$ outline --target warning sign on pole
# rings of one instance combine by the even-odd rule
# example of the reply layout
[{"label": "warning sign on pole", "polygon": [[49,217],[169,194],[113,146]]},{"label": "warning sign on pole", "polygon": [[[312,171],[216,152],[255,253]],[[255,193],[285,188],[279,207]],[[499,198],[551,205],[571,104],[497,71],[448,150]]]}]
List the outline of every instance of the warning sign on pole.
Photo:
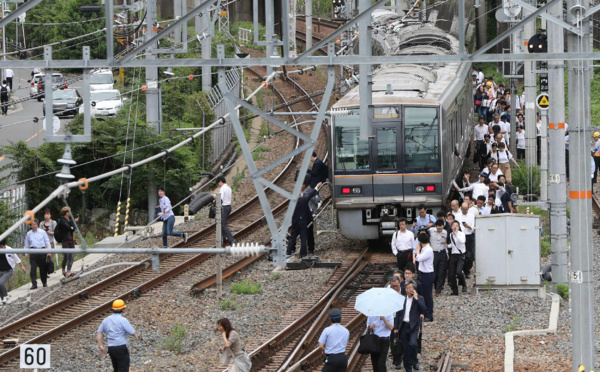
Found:
[{"label": "warning sign on pole", "polygon": [[537,107],[541,110],[547,110],[549,107],[549,98],[547,94],[543,93],[538,96],[536,100]]}]

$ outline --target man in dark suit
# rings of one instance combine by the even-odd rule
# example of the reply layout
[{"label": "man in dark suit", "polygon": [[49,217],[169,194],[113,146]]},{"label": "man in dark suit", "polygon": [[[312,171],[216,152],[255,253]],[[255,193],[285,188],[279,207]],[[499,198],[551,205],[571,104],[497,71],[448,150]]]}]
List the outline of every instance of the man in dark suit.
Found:
[{"label": "man in dark suit", "polygon": [[405,285],[407,296],[404,303],[404,308],[397,313],[395,318],[394,331],[400,333],[403,349],[403,357],[404,367],[407,372],[412,372],[413,369],[420,370],[417,357],[417,342],[420,326],[425,314],[426,308],[423,298],[418,295],[417,290],[417,282],[411,279],[406,281]]},{"label": "man in dark suit", "polygon": [[310,182],[310,187],[314,189],[318,183],[324,183],[328,176],[328,168],[321,159],[318,158],[316,152],[313,152],[311,159],[313,161],[313,165],[312,169],[306,172],[311,175]]},{"label": "man in dark suit", "polygon": [[[295,250],[296,240],[299,235],[301,239],[301,248],[300,253],[302,259],[307,255],[307,231],[309,222],[312,217],[309,206],[309,200],[317,193],[316,188],[306,192],[305,189],[305,185],[303,185],[302,190],[303,192],[298,199],[292,218],[291,234],[288,242],[287,255],[291,256]],[[319,187],[322,184],[318,183],[315,187]],[[308,218],[310,214],[311,218]]]}]

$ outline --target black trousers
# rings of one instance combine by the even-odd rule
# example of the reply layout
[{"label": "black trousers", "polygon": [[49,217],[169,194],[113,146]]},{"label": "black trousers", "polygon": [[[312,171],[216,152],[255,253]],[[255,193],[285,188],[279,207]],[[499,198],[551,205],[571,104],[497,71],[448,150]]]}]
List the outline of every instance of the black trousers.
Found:
[{"label": "black trousers", "polygon": [[434,252],[434,272],[435,276],[434,280],[435,286],[435,292],[440,293],[443,289],[444,282],[446,279],[448,263],[447,252],[448,251],[444,250],[439,252]]},{"label": "black trousers", "polygon": [[596,183],[597,181],[597,174],[600,167],[600,157],[593,156],[594,161],[595,165],[594,176],[592,180],[592,183]]},{"label": "black trousers", "polygon": [[406,371],[410,372],[412,371],[412,367],[418,363],[417,354],[417,349],[418,327],[416,328],[416,332],[411,332],[410,325],[404,322],[403,322],[401,327],[400,332],[403,348],[403,357],[404,367]]},{"label": "black trousers", "polygon": [[448,280],[453,294],[458,294],[457,278],[458,276],[458,284],[466,287],[466,282],[462,271],[464,263],[463,254],[451,254],[450,257],[448,275]]},{"label": "black trousers", "polygon": [[521,149],[517,148],[516,151],[517,149],[517,160],[525,159],[525,149]]},{"label": "black trousers", "polygon": [[404,251],[398,251],[396,256],[398,269],[404,272],[404,270],[408,262],[408,260],[409,256],[412,251],[413,250],[406,250]]},{"label": "black trousers", "polygon": [[235,240],[230,230],[227,225],[227,221],[228,217],[231,212],[231,207],[232,206],[228,205],[226,206],[222,206],[221,224],[223,237],[226,238],[232,245]]},{"label": "black trousers", "polygon": [[290,255],[294,253],[296,248],[295,247],[298,236],[300,236],[301,242],[301,246],[300,253],[301,257],[307,256],[307,227],[303,226],[296,226],[292,225],[290,237],[288,243],[287,254]]},{"label": "black trousers", "polygon": [[8,98],[5,100],[0,100],[1,105],[2,109],[1,109],[3,114],[6,114],[7,112],[9,103]]},{"label": "black trousers", "polygon": [[[62,270],[65,271],[71,272],[71,269],[73,264],[74,258],[74,254],[72,253],[66,253],[68,254],[63,254],[62,266]],[[73,240],[71,240],[68,242],[63,241],[62,244],[62,248],[75,248],[75,246]]]},{"label": "black trousers", "polygon": [[314,221],[310,221],[312,222],[308,228],[307,229],[307,240],[308,252],[309,254],[313,254],[315,249],[314,227]]},{"label": "black trousers", "polygon": [[37,285],[37,270],[39,267],[40,273],[40,277],[42,284],[46,284],[48,275],[47,272],[47,264],[46,262],[47,258],[47,254],[30,254],[30,262],[31,266],[30,275],[32,285]]},{"label": "black trousers", "polygon": [[466,253],[464,262],[463,271],[465,275],[469,275],[475,261],[475,233],[470,235],[466,235]]},{"label": "black trousers", "polygon": [[115,372],[128,372],[130,365],[130,355],[128,349],[126,345],[116,346],[108,347],[108,353],[111,359],[114,371]]},{"label": "black trousers", "polygon": [[326,355],[325,359],[325,363],[322,369],[322,372],[347,372],[347,367],[348,361],[347,357],[343,352],[338,354],[330,354]]},{"label": "black trousers", "polygon": [[371,355],[371,359],[373,370],[373,372],[385,372],[387,371],[386,367],[387,355],[389,348],[389,341],[390,343],[389,336],[385,338],[380,338],[380,348],[378,353],[373,353],[369,355]]},{"label": "black trousers", "polygon": [[425,317],[433,320],[433,309],[434,305],[433,296],[433,287],[435,279],[435,272],[426,273],[419,271],[419,281],[421,281],[421,285],[417,292],[424,297],[424,301],[426,306]]},{"label": "black trousers", "polygon": [[11,92],[13,91],[13,77],[6,77],[6,79],[7,83],[10,88]]}]

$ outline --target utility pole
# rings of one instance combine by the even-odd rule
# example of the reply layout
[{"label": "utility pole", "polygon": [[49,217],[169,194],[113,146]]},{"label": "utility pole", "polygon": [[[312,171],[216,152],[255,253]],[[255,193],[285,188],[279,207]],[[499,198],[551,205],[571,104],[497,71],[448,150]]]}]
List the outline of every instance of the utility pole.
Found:
[{"label": "utility pole", "polygon": [[[312,0],[306,0],[305,7],[305,15],[306,23],[305,21],[306,31],[306,45],[305,50],[309,50],[312,46],[312,10],[313,4]],[[290,38],[296,36],[294,35],[290,35]]]},{"label": "utility pole", "polygon": [[[153,129],[156,133],[162,133],[160,118],[161,105],[160,98],[160,93],[158,83],[158,67],[146,67],[146,121],[149,127]],[[147,31],[145,35],[147,41],[156,35],[157,29],[156,20],[157,22],[157,5],[156,0],[147,0]],[[157,189],[153,179],[149,175],[148,184],[148,218],[149,222],[154,221],[154,214],[153,212],[158,204]],[[152,49],[148,49],[145,58],[149,60],[157,59]]]},{"label": "utility pole", "polygon": [[[174,4],[174,17],[177,21],[182,15],[182,0],[173,0]],[[181,27],[177,27],[174,32],[174,39],[175,43],[182,43],[182,29]]]},{"label": "utility pole", "polygon": [[[275,46],[275,35],[274,26],[275,22],[274,11],[274,0],[265,0],[265,20],[266,42],[267,42],[266,49],[266,58],[272,58],[276,51]],[[270,76],[273,71],[273,66],[266,66],[266,76]]]},{"label": "utility pole", "polygon": [[[572,325],[572,371],[577,372],[582,365],[584,370],[589,371],[595,367],[594,358],[595,343],[594,338],[594,321],[593,316],[594,304],[593,271],[592,214],[591,202],[592,192],[590,178],[591,169],[590,148],[590,73],[591,65],[590,61],[568,61],[568,79],[570,139],[570,195],[571,239],[569,280],[570,284],[569,294]],[[589,8],[589,0],[567,0],[567,22],[577,26],[582,36],[571,33],[567,34],[568,53],[591,53],[590,46],[591,25],[588,19],[582,19]]]},{"label": "utility pole", "polygon": [[[210,12],[208,10],[195,17],[195,30],[201,44],[201,50],[202,58],[211,59],[211,39],[214,32],[214,26],[210,18]],[[212,89],[211,66],[202,66],[202,91],[208,92]],[[205,1],[199,0],[195,0],[195,7],[199,6]]]},{"label": "utility pole", "polygon": [[[367,140],[371,134],[371,128],[372,84],[371,80],[372,72],[371,64],[362,64],[359,68],[359,87],[362,97],[360,101],[360,107],[359,112],[362,119],[360,126],[359,140],[363,141]],[[362,57],[368,57],[372,54],[370,33],[371,31],[371,17],[368,17],[359,23],[359,51]],[[371,0],[359,0],[359,13],[365,12],[371,4]]]},{"label": "utility pole", "polygon": [[[567,253],[567,216],[566,183],[564,125],[560,128],[560,123],[565,123],[564,70],[564,61],[549,61],[548,66],[549,84],[551,101],[549,122],[554,124],[549,126],[550,150],[550,162],[549,166],[550,180],[549,190],[550,212],[550,236],[552,256],[552,282],[554,287],[558,284],[567,284],[567,264],[568,260]],[[564,31],[561,26],[548,21],[548,53],[564,53]],[[551,15],[561,20],[563,16],[563,9],[562,4],[557,3],[548,11]]]},{"label": "utility pole", "polygon": [[[525,105],[525,127],[526,149],[525,153],[526,167],[529,169],[537,165],[537,157],[536,144],[537,146],[536,120],[535,99],[537,95],[536,76],[534,71],[536,62],[532,60],[524,62],[524,76],[525,96],[526,100]],[[533,19],[524,26],[523,35],[523,40],[528,39],[536,33],[536,24]],[[523,10],[524,17],[532,12]],[[516,131],[511,131],[511,137],[516,136]],[[516,115],[515,110],[511,108],[512,116]],[[532,0],[526,1],[532,5]],[[524,53],[528,53],[525,46]],[[528,193],[532,193],[532,190],[528,190]],[[515,147],[512,152],[516,153]]]}]

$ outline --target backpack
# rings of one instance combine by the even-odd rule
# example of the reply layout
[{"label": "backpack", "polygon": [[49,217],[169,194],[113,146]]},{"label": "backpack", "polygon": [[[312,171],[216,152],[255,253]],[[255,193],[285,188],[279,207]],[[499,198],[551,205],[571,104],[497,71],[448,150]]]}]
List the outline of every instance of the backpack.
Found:
[{"label": "backpack", "polygon": [[61,217],[58,222],[54,230],[54,238],[58,243],[62,243],[62,242],[64,239],[64,232],[62,227],[63,223],[63,218]]},{"label": "backpack", "polygon": [[3,100],[8,100],[8,87],[6,86],[2,86],[0,89],[0,98]]}]

